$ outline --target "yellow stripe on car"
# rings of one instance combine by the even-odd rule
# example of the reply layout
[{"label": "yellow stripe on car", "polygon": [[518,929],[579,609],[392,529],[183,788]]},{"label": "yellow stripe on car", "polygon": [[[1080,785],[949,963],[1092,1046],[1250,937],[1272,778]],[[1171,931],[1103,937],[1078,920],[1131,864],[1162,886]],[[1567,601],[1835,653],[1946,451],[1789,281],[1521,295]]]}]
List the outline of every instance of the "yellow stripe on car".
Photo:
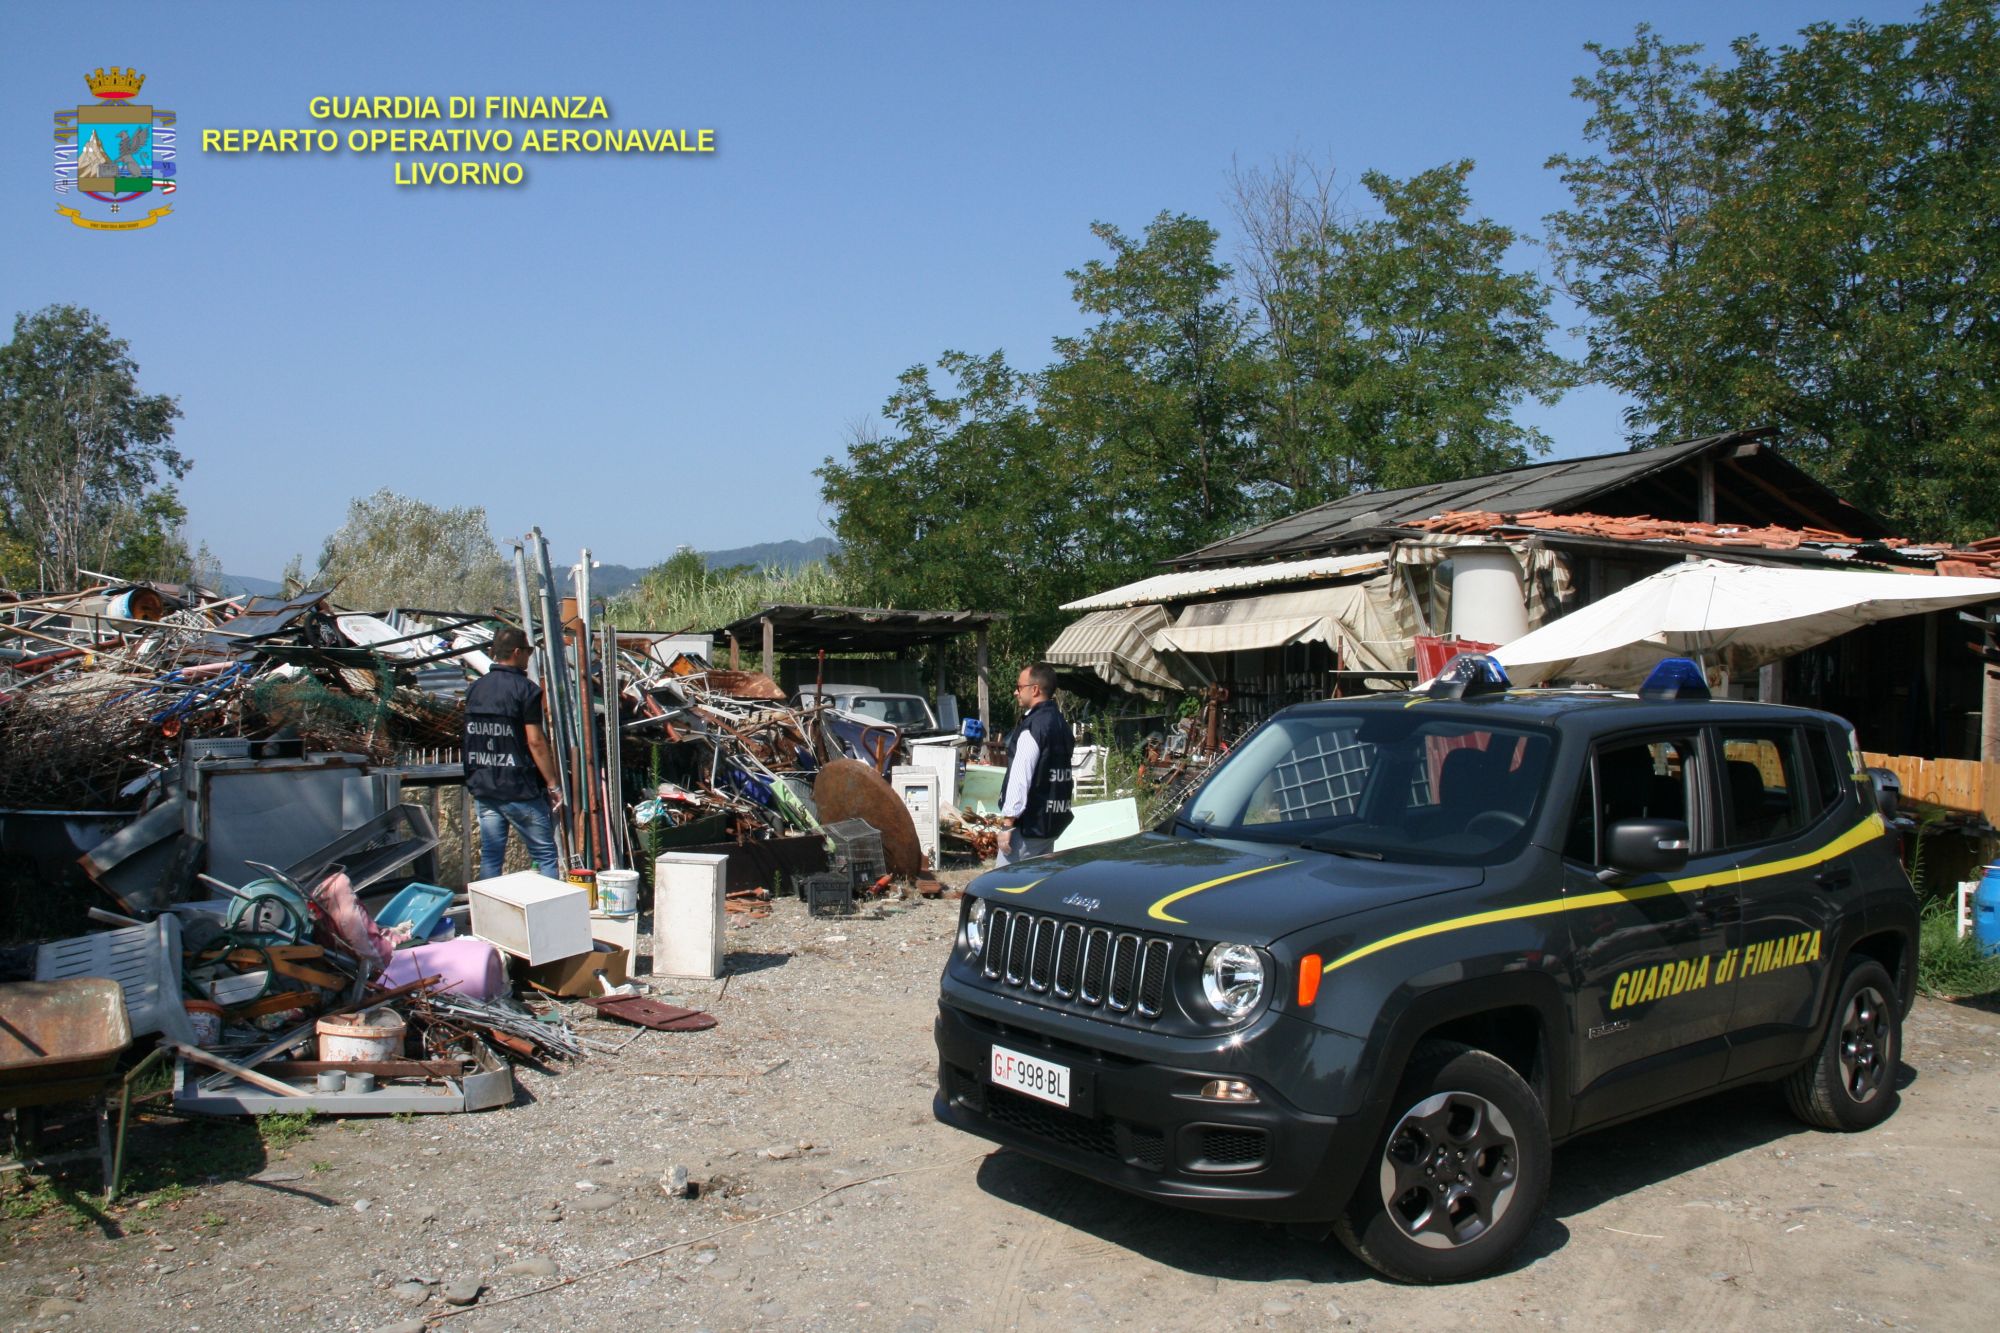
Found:
[{"label": "yellow stripe on car", "polygon": [[1694,892],[1721,885],[1746,882],[1806,868],[1831,860],[1887,832],[1880,815],[1872,815],[1820,848],[1795,856],[1691,877],[1618,888],[1497,909],[1445,920],[1380,939],[1325,963],[1324,972],[1330,972],[1381,951],[1414,940],[1478,926]]},{"label": "yellow stripe on car", "polygon": [[1148,910],[1148,916],[1154,919],[1179,924],[1186,924],[1184,919],[1169,914],[1165,910],[1169,905],[1206,890],[1253,875],[1295,864],[1295,861],[1284,861],[1234,873],[1200,883],[1170,894],[1154,903]]},{"label": "yellow stripe on car", "polygon": [[1012,894],[1016,895],[1025,893],[1049,877],[1045,875],[1017,887],[1005,888],[997,888],[992,891],[997,893]]}]

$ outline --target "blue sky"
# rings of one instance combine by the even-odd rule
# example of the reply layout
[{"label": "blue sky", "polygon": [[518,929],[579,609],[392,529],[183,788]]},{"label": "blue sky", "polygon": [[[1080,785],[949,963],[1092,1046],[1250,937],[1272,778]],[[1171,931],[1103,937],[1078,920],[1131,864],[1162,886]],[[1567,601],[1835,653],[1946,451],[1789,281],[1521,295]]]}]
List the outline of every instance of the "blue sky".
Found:
[{"label": "blue sky", "polygon": [[[179,395],[190,531],[233,573],[272,577],[295,551],[311,562],[353,498],[384,486],[442,505],[483,504],[500,540],[539,524],[563,559],[585,544],[606,562],[649,565],[684,543],[711,549],[827,533],[813,469],[881,406],[901,371],[950,347],[1044,365],[1052,338],[1081,328],[1063,272],[1099,255],[1094,219],[1136,232],[1163,209],[1209,218],[1233,251],[1226,174],[1298,150],[1333,164],[1348,182],[1371,167],[1399,176],[1471,156],[1477,210],[1532,236],[1566,197],[1545,158],[1583,147],[1571,80],[1591,67],[1584,42],[1625,43],[1640,20],[1720,57],[1747,30],[1777,42],[1812,20],[1901,20],[1918,6],[1845,0],[1757,3],[886,4],[94,4],[89,24],[61,6],[8,6],[0,21],[0,288],[7,316],[58,301],[86,305],[131,343],[146,389]],[[519,188],[398,188],[391,156],[270,157],[202,153],[203,128],[354,127],[309,118],[308,98],[383,95],[602,95],[618,128],[714,128],[718,152],[701,158],[515,156],[529,175]],[[182,134],[174,215],[143,233],[88,233],[54,214],[50,113],[91,100],[82,75],[114,64],[148,76],[139,100],[175,110]],[[1618,398],[1589,388],[1524,414],[1570,455],[1619,447]]]}]

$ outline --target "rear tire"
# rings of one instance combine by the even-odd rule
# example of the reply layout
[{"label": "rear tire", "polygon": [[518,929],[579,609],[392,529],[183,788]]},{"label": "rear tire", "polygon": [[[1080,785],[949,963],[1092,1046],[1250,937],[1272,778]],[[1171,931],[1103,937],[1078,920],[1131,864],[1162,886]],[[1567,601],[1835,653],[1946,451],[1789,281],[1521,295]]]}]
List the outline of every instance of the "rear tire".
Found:
[{"label": "rear tire", "polygon": [[1812,1126],[1838,1132],[1855,1132],[1875,1127],[1895,1111],[1900,1098],[1895,1086],[1901,1048],[1901,1017],[1893,981],[1879,961],[1863,958],[1850,962],[1815,1058],[1784,1081],[1785,1096],[1794,1114]]},{"label": "rear tire", "polygon": [[1335,1231],[1342,1243],[1362,1261],[1395,1280],[1424,1284],[1457,1281],[1480,1275],[1505,1262],[1525,1239],[1546,1201],[1551,1159],[1550,1140],[1543,1108],[1533,1092],[1513,1069],[1493,1055],[1455,1043],[1438,1041],[1421,1044],[1411,1059],[1373,1159],[1375,1169],[1365,1177]]}]

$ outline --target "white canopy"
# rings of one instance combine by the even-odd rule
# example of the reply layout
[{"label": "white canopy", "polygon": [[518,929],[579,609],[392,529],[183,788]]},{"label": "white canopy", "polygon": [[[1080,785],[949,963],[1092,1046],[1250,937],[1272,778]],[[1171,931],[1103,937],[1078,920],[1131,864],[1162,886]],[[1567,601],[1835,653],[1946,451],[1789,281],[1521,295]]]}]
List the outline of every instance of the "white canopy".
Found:
[{"label": "white canopy", "polygon": [[1619,688],[1637,686],[1657,662],[1668,656],[1699,656],[1736,672],[1749,671],[1875,621],[2000,600],[2000,580],[1854,571],[1826,571],[1746,565],[1712,559],[1676,565],[1550,623],[1493,652],[1515,683],[1528,686],[1559,678]]}]

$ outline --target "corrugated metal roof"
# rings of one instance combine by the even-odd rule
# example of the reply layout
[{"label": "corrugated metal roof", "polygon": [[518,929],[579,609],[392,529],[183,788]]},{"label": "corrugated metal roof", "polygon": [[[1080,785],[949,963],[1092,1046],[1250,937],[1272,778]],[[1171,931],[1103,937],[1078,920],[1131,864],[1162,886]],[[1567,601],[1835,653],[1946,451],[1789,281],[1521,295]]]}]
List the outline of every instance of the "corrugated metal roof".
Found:
[{"label": "corrugated metal roof", "polygon": [[[1460,480],[1395,490],[1357,493],[1254,528],[1174,558],[1170,564],[1187,565],[1268,558],[1353,541],[1370,541],[1377,529],[1398,527],[1453,510],[1516,512],[1534,510],[1575,510],[1599,496],[1684,465],[1702,453],[1761,439],[1773,433],[1770,428],[1722,433],[1657,448],[1546,462]],[[1804,474],[1779,461],[1778,466],[1819,490]]]},{"label": "corrugated metal roof", "polygon": [[1157,575],[1062,605],[1066,611],[1092,611],[1125,606],[1178,601],[1218,592],[1349,575],[1387,566],[1387,556],[1382,551],[1257,565],[1208,568]]}]

